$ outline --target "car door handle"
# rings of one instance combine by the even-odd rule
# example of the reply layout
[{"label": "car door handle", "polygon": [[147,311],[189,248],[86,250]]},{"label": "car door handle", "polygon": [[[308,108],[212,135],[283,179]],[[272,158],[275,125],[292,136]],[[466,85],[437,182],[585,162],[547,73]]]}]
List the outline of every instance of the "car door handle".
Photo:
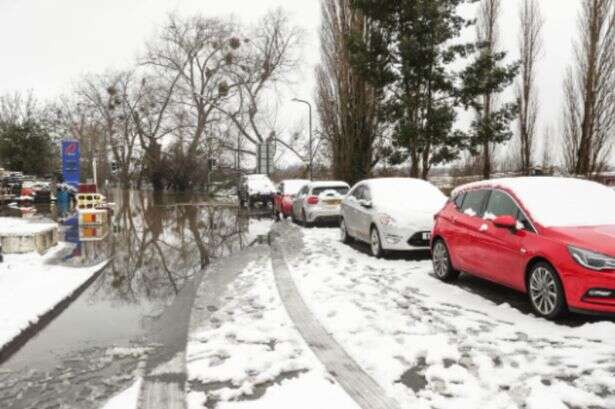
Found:
[{"label": "car door handle", "polygon": [[478,230],[481,232],[485,232],[488,231],[488,225],[486,223],[482,223],[484,224],[481,224]]}]

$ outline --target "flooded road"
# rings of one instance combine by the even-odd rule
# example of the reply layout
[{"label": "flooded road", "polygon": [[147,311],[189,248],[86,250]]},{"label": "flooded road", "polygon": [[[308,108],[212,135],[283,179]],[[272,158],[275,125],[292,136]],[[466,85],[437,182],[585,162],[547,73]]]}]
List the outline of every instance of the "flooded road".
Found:
[{"label": "flooded road", "polygon": [[61,262],[77,265],[91,265],[110,258],[110,264],[78,298],[7,361],[0,365],[0,408],[98,408],[112,395],[129,386],[147,363],[147,357],[154,355],[163,342],[181,342],[180,324],[189,318],[190,300],[207,264],[213,259],[229,255],[252,244],[267,232],[271,219],[250,219],[233,206],[221,204],[209,204],[199,197],[152,196],[151,193],[116,191],[108,199],[116,203],[110,226],[101,228],[80,228],[74,216],[68,215],[60,209],[49,209],[49,215],[62,223],[66,241],[74,243],[74,248],[62,256]]}]

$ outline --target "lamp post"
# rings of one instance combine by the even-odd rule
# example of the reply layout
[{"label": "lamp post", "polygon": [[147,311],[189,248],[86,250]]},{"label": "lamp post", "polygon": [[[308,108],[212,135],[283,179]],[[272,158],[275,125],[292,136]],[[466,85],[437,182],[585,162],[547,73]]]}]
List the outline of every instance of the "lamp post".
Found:
[{"label": "lamp post", "polygon": [[313,162],[312,139],[312,108],[311,104],[307,101],[301,99],[293,98],[292,101],[306,104],[309,109],[309,179],[312,180],[313,178]]}]

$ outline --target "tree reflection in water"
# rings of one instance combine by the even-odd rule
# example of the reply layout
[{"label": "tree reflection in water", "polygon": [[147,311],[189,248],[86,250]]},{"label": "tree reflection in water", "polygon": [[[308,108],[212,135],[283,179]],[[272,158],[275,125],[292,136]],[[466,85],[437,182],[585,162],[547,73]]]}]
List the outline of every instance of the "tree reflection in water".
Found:
[{"label": "tree reflection in water", "polygon": [[195,274],[202,269],[214,258],[230,254],[248,245],[248,220],[240,215],[237,208],[224,205],[210,205],[204,202],[199,202],[198,197],[154,197],[151,192],[119,191],[114,198],[116,205],[113,217],[110,245],[114,257],[103,278],[95,284],[106,293],[110,287],[114,289],[114,298],[126,302],[160,301],[171,300]]}]

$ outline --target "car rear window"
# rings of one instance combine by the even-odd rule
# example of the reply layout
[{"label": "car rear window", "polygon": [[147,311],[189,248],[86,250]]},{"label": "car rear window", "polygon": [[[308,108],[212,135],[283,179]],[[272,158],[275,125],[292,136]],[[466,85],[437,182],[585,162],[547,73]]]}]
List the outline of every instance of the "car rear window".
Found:
[{"label": "car rear window", "polygon": [[325,186],[323,187],[314,187],[312,190],[312,194],[316,196],[318,196],[322,193],[328,190],[333,190],[340,194],[341,195],[345,195],[349,192],[349,187],[345,186]]},{"label": "car rear window", "polygon": [[466,214],[472,216],[482,216],[485,201],[488,196],[490,192],[489,190],[474,190],[466,193],[461,207],[461,211]]}]

